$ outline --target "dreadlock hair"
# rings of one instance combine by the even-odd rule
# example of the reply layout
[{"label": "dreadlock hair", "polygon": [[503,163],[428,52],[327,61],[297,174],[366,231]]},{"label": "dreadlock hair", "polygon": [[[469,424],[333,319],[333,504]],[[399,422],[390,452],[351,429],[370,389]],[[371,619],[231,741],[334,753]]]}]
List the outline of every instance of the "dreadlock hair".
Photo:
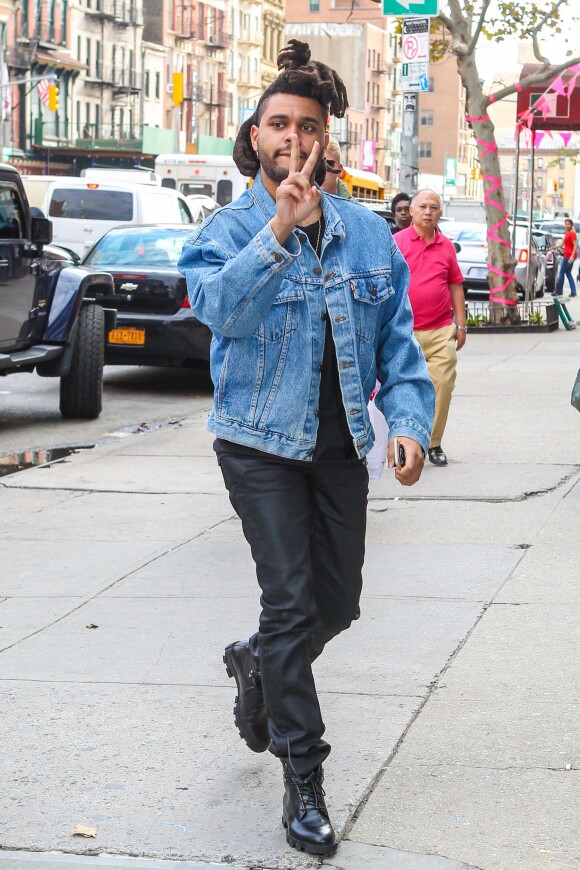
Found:
[{"label": "dreadlock hair", "polygon": [[[343,117],[349,104],[345,85],[337,72],[321,62],[312,60],[309,45],[293,39],[279,53],[277,63],[280,74],[261,96],[255,111],[240,127],[233,150],[233,158],[241,174],[255,178],[260,168],[258,156],[252,146],[250,134],[252,126],[258,126],[267,102],[272,95],[280,93],[305,97],[319,101],[325,116],[329,114],[339,118]],[[326,169],[323,160],[316,177],[317,181],[323,180]]]}]

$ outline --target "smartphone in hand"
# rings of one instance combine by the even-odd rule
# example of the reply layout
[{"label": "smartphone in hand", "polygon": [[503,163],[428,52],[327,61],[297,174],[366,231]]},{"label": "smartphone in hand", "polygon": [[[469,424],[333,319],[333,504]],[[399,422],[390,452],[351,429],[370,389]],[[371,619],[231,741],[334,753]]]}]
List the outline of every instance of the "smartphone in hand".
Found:
[{"label": "smartphone in hand", "polygon": [[400,469],[404,467],[406,462],[406,457],[405,450],[403,444],[399,444],[399,440],[395,437],[393,446],[394,448],[395,468]]}]

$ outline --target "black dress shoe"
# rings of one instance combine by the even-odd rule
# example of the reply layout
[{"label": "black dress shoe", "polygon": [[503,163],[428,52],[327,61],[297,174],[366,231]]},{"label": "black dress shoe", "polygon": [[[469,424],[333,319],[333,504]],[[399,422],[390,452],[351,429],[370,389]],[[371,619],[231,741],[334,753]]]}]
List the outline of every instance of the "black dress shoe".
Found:
[{"label": "black dress shoe", "polygon": [[335,852],[337,847],[337,839],[329,817],[324,798],[325,793],[322,787],[323,777],[323,768],[319,766],[306,776],[296,774],[287,763],[283,763],[285,791],[283,802],[283,824],[286,829],[286,838],[289,845],[303,852],[319,855],[329,855]]},{"label": "black dress shoe", "polygon": [[267,716],[261,685],[261,677],[254,658],[250,652],[248,641],[231,643],[226,649],[223,658],[229,678],[234,677],[237,685],[237,694],[234,705],[234,720],[241,736],[252,751],[259,753],[268,749],[270,743]]},{"label": "black dress shoe", "polygon": [[448,461],[446,455],[440,446],[436,446],[438,447],[429,448],[428,452],[428,456],[431,463],[437,466],[448,466]]}]

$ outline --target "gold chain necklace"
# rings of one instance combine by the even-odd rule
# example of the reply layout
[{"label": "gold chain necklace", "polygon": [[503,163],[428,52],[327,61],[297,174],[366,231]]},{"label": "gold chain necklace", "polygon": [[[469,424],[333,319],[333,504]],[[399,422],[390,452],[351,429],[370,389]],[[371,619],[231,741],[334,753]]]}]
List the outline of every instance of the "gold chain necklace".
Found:
[{"label": "gold chain necklace", "polygon": [[315,249],[316,256],[320,256],[320,246],[322,226],[322,214],[318,222],[318,228],[316,244]]}]

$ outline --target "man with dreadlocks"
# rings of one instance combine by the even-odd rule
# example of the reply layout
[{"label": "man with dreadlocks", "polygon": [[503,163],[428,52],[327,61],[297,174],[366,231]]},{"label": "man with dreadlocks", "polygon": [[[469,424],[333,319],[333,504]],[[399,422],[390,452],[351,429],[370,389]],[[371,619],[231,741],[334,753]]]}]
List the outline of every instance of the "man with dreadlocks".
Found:
[{"label": "man with dreadlocks", "polygon": [[223,656],[228,675],[236,680],[235,722],[248,747],[257,753],[268,749],[282,761],[284,781],[283,818],[289,844],[310,854],[332,854],[337,842],[324,800],[322,763],[330,753],[311,668],[327,642],[359,617],[368,487],[365,457],[374,440],[366,404],[378,378],[381,386],[375,400],[390,425],[389,466],[394,467],[393,437],[404,447],[407,462],[394,473],[403,485],[418,481],[428,445],[435,398],[422,353],[414,338],[412,314],[407,297],[409,271],[383,220],[358,204],[322,192],[314,181],[324,179],[327,114],[342,117],[348,105],[344,84],[335,71],[311,59],[308,46],[293,39],[278,57],[279,75],[263,94],[253,116],[241,126],[233,153],[239,171],[254,178],[253,186],[236,201],[213,214],[187,241],[180,261],[194,315],[212,329],[211,370],[216,395],[208,426],[216,435],[214,446],[230,498],[251,548],[262,593],[259,629],[249,640],[229,644]]}]

